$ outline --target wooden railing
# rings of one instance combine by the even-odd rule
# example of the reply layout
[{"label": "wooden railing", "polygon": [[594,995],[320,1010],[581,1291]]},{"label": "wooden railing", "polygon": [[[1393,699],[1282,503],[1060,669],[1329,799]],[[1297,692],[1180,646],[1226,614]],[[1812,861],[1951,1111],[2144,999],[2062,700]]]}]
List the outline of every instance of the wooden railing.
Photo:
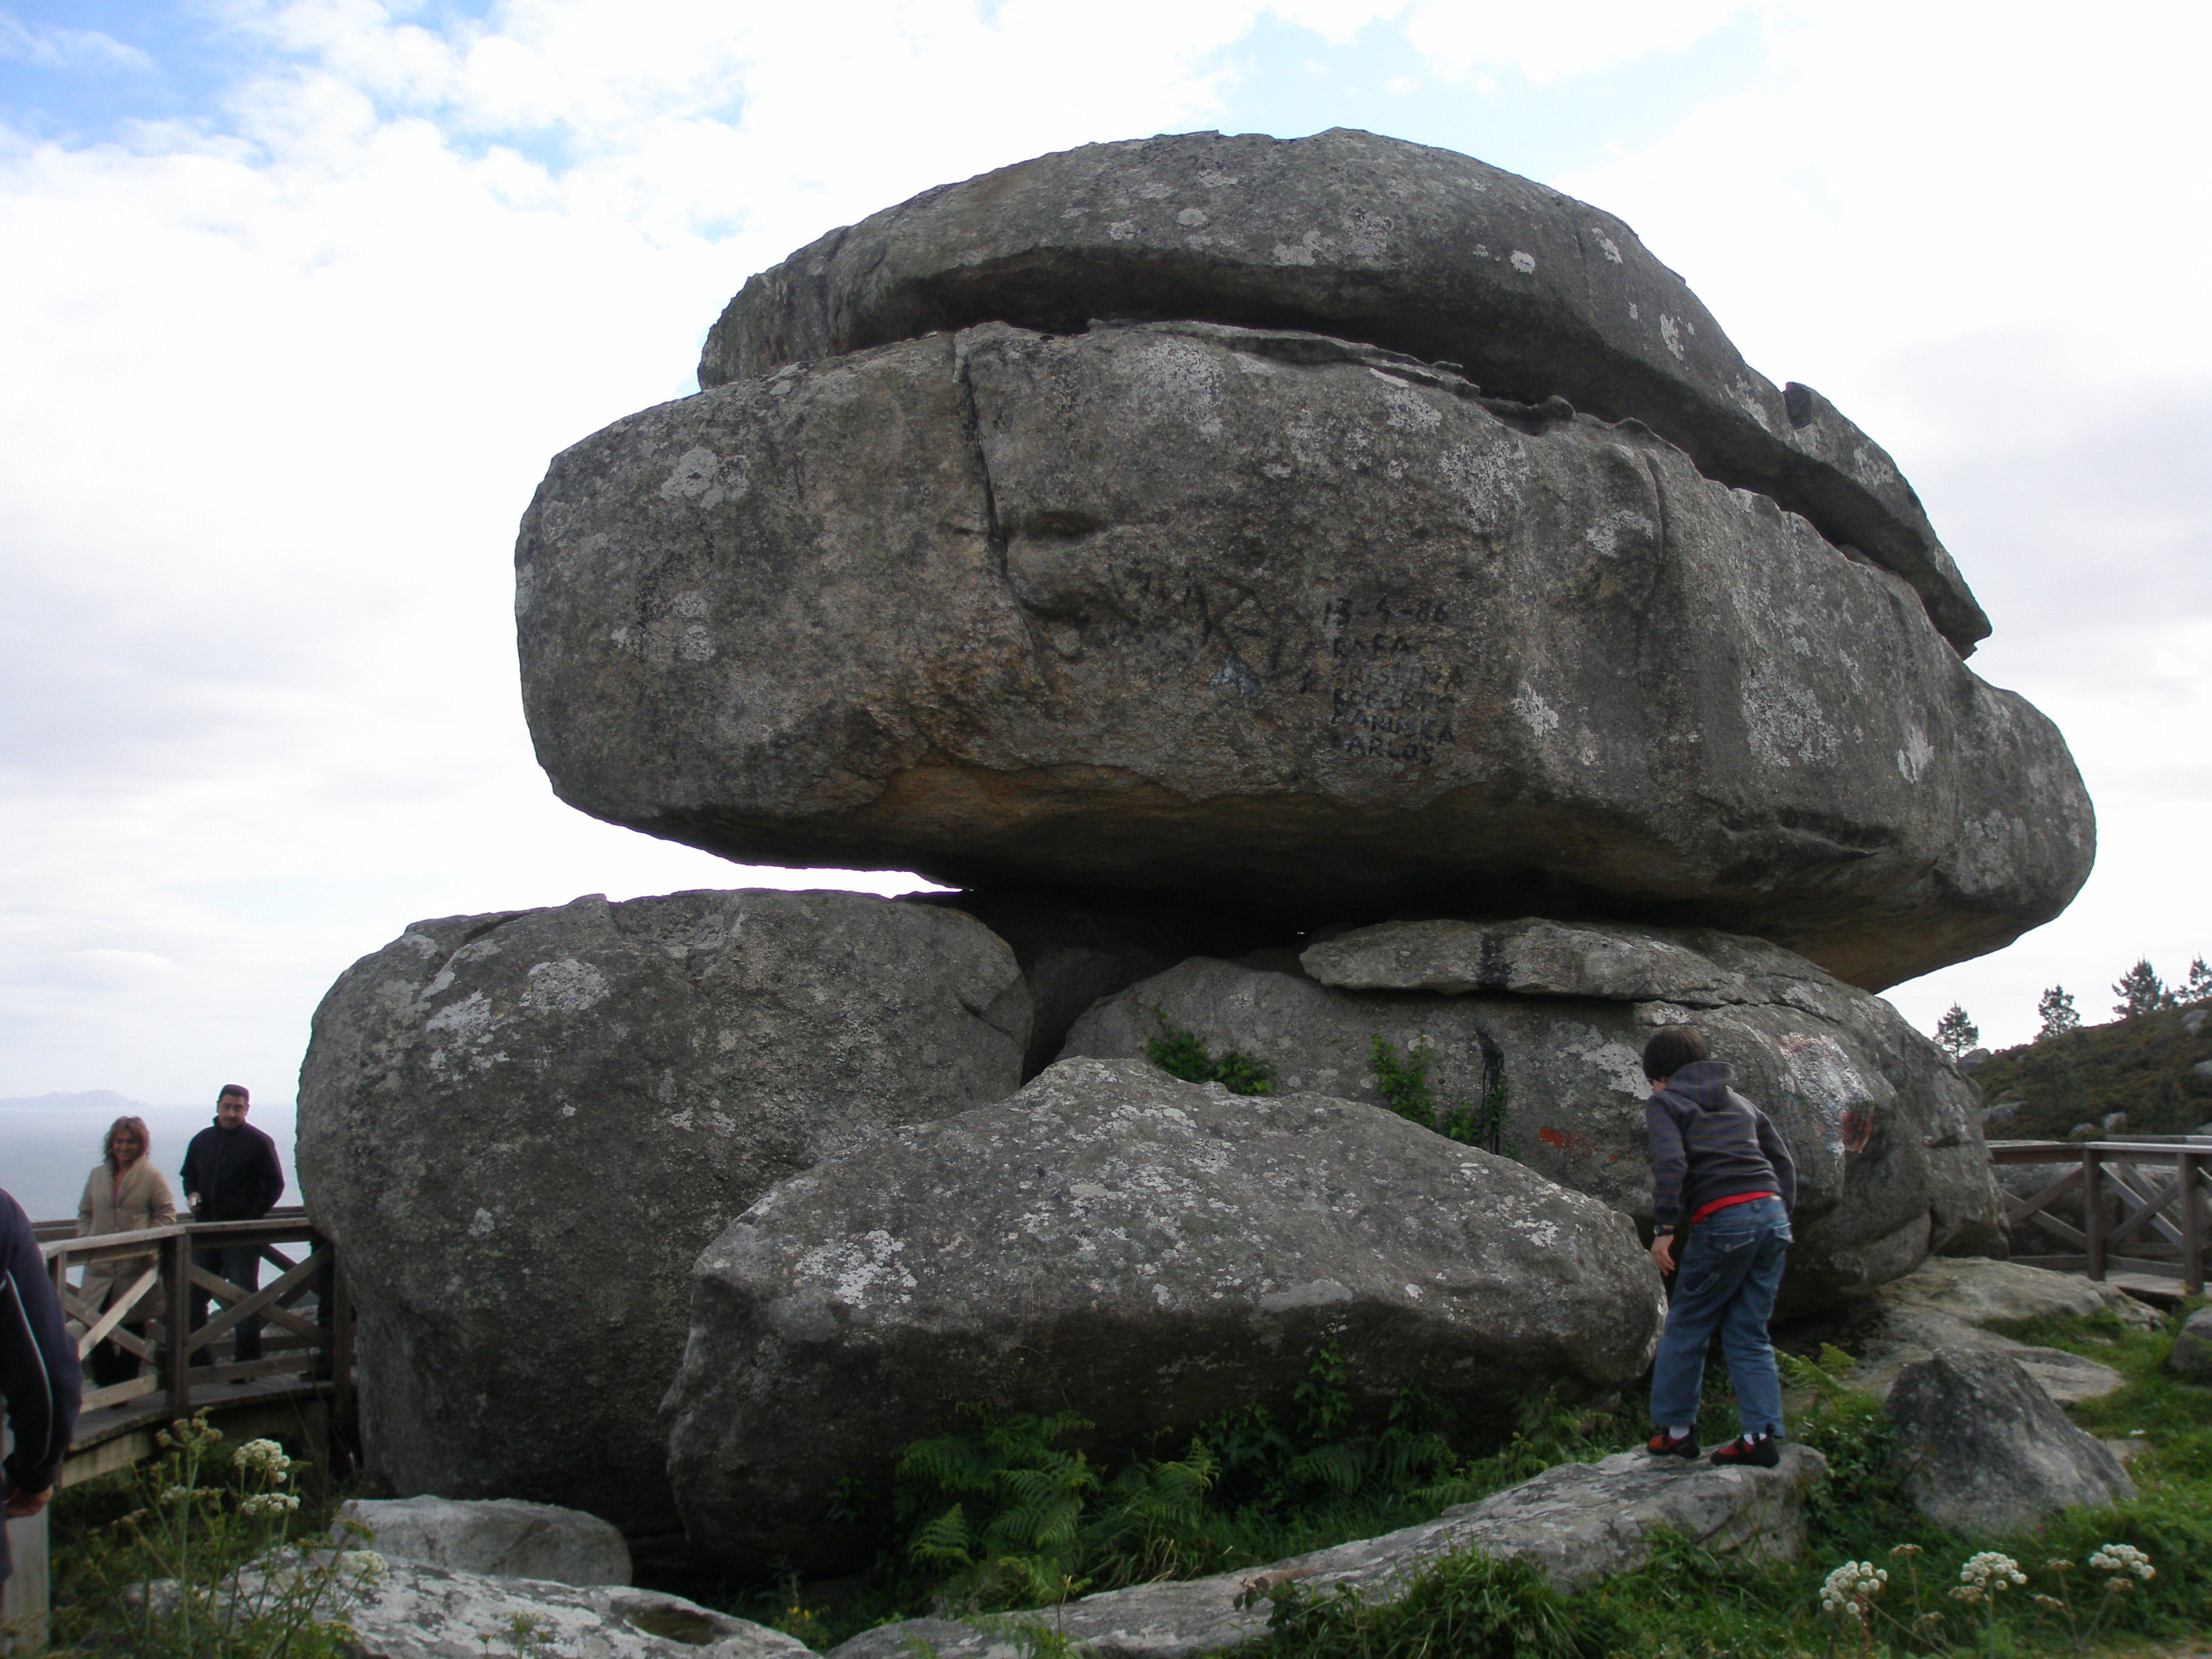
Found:
[{"label": "wooden railing", "polygon": [[[106,1340],[140,1360],[138,1377],[85,1392],[80,1409],[84,1415],[161,1393],[165,1417],[189,1416],[196,1388],[287,1376],[325,1382],[341,1395],[349,1388],[353,1369],[353,1316],[334,1249],[301,1210],[289,1208],[256,1221],[184,1224],[126,1233],[77,1237],[62,1231],[68,1224],[41,1224],[36,1230],[65,1314],[82,1328],[81,1358]],[[79,1268],[152,1255],[153,1264],[131,1273],[108,1308],[92,1306],[70,1277]],[[195,1253],[241,1247],[255,1249],[264,1283],[251,1291],[194,1260]],[[262,1322],[260,1358],[216,1364],[215,1356],[250,1318]],[[195,1330],[190,1318],[195,1289],[209,1293],[206,1320]]]},{"label": "wooden railing", "polygon": [[[2203,1291],[2208,1250],[2208,1215],[2212,1215],[2212,1137],[2178,1137],[2074,1142],[2045,1141],[1990,1142],[1990,1155],[1996,1164],[2068,1164],[2072,1167],[2029,1198],[2002,1194],[2008,1227],[2030,1226],[2069,1248],[2065,1255],[2014,1257],[2032,1264],[2083,1272],[2096,1280],[2116,1270],[2177,1279],[2190,1295]],[[2078,1194],[2083,1222],[2079,1228],[2051,1210],[2055,1204]]]}]

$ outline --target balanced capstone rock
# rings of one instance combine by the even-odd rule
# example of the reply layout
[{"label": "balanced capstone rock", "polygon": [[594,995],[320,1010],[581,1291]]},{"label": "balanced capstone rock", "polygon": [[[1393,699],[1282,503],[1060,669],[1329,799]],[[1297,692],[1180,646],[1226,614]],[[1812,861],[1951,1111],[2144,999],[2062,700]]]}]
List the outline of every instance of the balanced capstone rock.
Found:
[{"label": "balanced capstone rock", "polygon": [[318,1226],[339,1245],[358,1316],[359,1393],[364,1458],[404,1495],[578,1500],[628,1530],[668,1531],[674,1522],[656,1413],[685,1342],[686,1271],[697,1252],[774,1182],[880,1130],[1003,1097],[1018,1085],[1029,995],[1011,950],[966,915],[849,893],[717,890],[610,903],[596,895],[556,908],[422,921],[341,976],[317,1012],[299,1094],[298,1171]]},{"label": "balanced capstone rock", "polygon": [[1052,332],[1079,331],[1093,319],[1194,319],[1310,329],[1463,367],[1489,391],[1533,404],[1555,396],[1610,419],[1640,418],[1727,485],[1759,490],[1906,578],[1944,636],[1963,654],[1990,629],[1909,486],[1882,449],[1808,386],[1779,390],[1746,362],[1704,305],[1618,218],[1525,179],[1449,151],[1340,128],[1295,141],[1203,132],[1083,146],[938,188],[825,236],[748,282],[708,336],[698,370],[702,389],[859,348],[994,320]]},{"label": "balanced capstone rock", "polygon": [[1419,905],[1460,915],[1532,909],[1699,923],[1769,937],[1870,989],[1996,948],[2060,910],[2087,873],[2094,838],[2087,799],[2062,739],[2035,709],[1967,671],[1897,576],[1841,550],[1768,498],[1718,485],[1639,424],[1492,410],[1462,380],[1370,348],[1307,334],[1164,323],[1052,338],[999,325],[871,350],[727,386],[625,419],[556,459],[518,544],[517,614],[526,704],[539,759],[562,799],[599,817],[746,860],[916,870],[942,881],[1128,890],[1329,918]]},{"label": "balanced capstone rock", "polygon": [[694,1545],[733,1564],[838,1567],[866,1547],[831,1517],[841,1480],[884,1481],[902,1445],[957,1426],[963,1404],[1083,1416],[1094,1462],[1128,1456],[1164,1437],[1176,1447],[1211,1414],[1254,1403],[1294,1421],[1294,1392],[1325,1340],[1339,1340],[1348,1391],[1367,1410],[1413,1387],[1470,1425],[1495,1421],[1529,1394],[1599,1395],[1632,1384],[1647,1363],[1660,1320],[1658,1279],[1627,1219],[1510,1161],[1453,1143],[1375,1107],[1310,1095],[1250,1100],[1173,1080],[1146,1064],[1075,1060],[1055,1064],[1011,1099],[882,1139],[775,1188],[699,1256],[690,1340],[667,1404],[670,1479]]}]

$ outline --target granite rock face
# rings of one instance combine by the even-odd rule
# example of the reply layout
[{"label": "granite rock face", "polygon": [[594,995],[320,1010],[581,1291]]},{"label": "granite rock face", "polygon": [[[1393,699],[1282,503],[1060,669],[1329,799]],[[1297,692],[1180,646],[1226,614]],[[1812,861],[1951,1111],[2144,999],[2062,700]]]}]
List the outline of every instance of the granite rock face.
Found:
[{"label": "granite rock face", "polygon": [[955,884],[1072,886],[1295,912],[1316,922],[1417,906],[1461,915],[1532,910],[1722,926],[1775,939],[1869,988],[1996,948],[2061,909],[2087,872],[2094,833],[2081,780],[2051,723],[1963,666],[1893,574],[1849,556],[1768,498],[1717,484],[1641,425],[1486,404],[1455,375],[1324,337],[1178,322],[1050,337],[994,324],[743,380],[623,420],[557,457],[525,523],[516,556],[525,702],[540,759],[562,798],[596,816],[743,860],[913,869]]},{"label": "granite rock face", "polygon": [[2032,1528],[2060,1507],[2100,1507],[2134,1498],[2136,1489],[2110,1449],[2074,1425],[2013,1358],[2004,1354],[1946,1351],[1905,1369],[1888,1395],[1886,1408],[1898,1429],[1907,1490],[1923,1512],[1947,1529],[1984,1538]]},{"label": "granite rock face", "polygon": [[595,896],[556,908],[421,922],[342,975],[318,1011],[299,1091],[298,1164],[305,1201],[343,1253],[356,1305],[364,1454],[402,1492],[557,1501],[589,1492],[595,1509],[626,1529],[667,1528],[672,1518],[656,1412],[685,1341],[687,1270],[696,1254],[774,1182],[883,1130],[999,1099],[1017,1085],[1028,1024],[1027,992],[1010,950],[969,916],[848,893],[715,890],[611,903]]},{"label": "granite rock face", "polygon": [[1172,1080],[1147,1065],[1074,1060],[1055,1065],[1009,1100],[866,1144],[772,1189],[701,1255],[695,1274],[690,1337],[667,1402],[670,1478],[693,1544],[725,1561],[836,1566],[854,1546],[826,1513],[842,1477],[878,1477],[900,1445],[951,1425],[962,1402],[983,1400],[1008,1411],[1075,1411],[1095,1425],[1091,1449],[1104,1459],[1191,1432],[1205,1416],[1251,1401],[1285,1413],[1320,1342],[1340,1340],[1354,1399],[1376,1408],[1409,1385],[1477,1421],[1525,1391],[1597,1394],[1632,1382],[1647,1362],[1659,1322],[1659,1281],[1626,1219],[1512,1163],[1449,1142],[1375,1107],[1310,1095],[1249,1100]]},{"label": "granite rock face", "polygon": [[781,1632],[715,1611],[674,1595],[617,1585],[576,1587],[550,1582],[474,1573],[393,1558],[380,1582],[344,1610],[361,1650],[380,1659],[451,1659],[515,1650],[517,1618],[534,1620],[542,1644],[537,1650],[564,1659],[807,1659],[806,1645]]},{"label": "granite rock face", "polygon": [[[1373,1042],[1383,1038],[1402,1060],[1426,1044],[1430,1095],[1438,1106],[1479,1103],[1503,1085],[1507,1142],[1530,1169],[1630,1214],[1647,1233],[1653,1221],[1640,1050],[1653,1029],[1686,1021],[1699,1024],[1745,1092],[1772,1116],[1797,1162],[1801,1193],[1782,1306],[1787,1316],[1813,1311],[1909,1273],[1933,1251],[1972,1249],[1996,1238],[1996,1204],[1972,1090],[1936,1048],[1889,1007],[1772,945],[1701,930],[1574,927],[1577,952],[1553,952],[1542,975],[1541,994],[1396,988],[1485,977],[1461,952],[1438,956],[1439,940],[1462,945],[1470,935],[1461,923],[1386,924],[1322,942],[1304,953],[1308,967],[1364,989],[1328,987],[1304,974],[1194,959],[1103,1001],[1076,1024],[1066,1054],[1139,1058],[1164,1025],[1195,1033],[1216,1054],[1231,1048],[1274,1066],[1279,1087],[1380,1103]],[[1495,924],[1485,936],[1510,940],[1548,938],[1544,923]],[[1507,951],[1498,979],[1528,985],[1528,957]]]},{"label": "granite rock face", "polygon": [[1527,179],[1455,153],[1340,129],[1293,141],[1206,132],[1085,146],[938,188],[827,235],[749,281],[708,336],[698,373],[702,389],[873,345],[995,320],[1054,333],[1079,332],[1094,318],[1192,319],[1310,330],[1462,366],[1489,392],[1533,404],[1554,396],[1609,419],[1639,418],[1728,485],[1759,490],[1906,578],[1937,627],[1963,654],[1990,631],[1988,623],[1890,457],[1809,386],[1778,389],[1747,365],[1703,304],[1620,220]]},{"label": "granite rock face", "polygon": [[562,1506],[509,1499],[465,1500],[421,1497],[393,1500],[349,1500],[341,1506],[341,1524],[350,1520],[368,1530],[362,1546],[386,1556],[492,1577],[544,1580],[574,1585],[626,1585],[631,1581],[632,1562],[626,1542],[616,1527],[595,1516]]},{"label": "granite rock face", "polygon": [[[1472,1548],[1498,1559],[1526,1559],[1563,1591],[1572,1593],[1613,1573],[1633,1571],[1649,1558],[1655,1534],[1668,1532],[1713,1553],[1756,1561],[1798,1559],[1803,1552],[1803,1498],[1826,1471],[1825,1460],[1808,1448],[1788,1443],[1772,1470],[1665,1463],[1638,1453],[1615,1454],[1595,1464],[1565,1464],[1476,1503],[1453,1507],[1434,1521],[1257,1567],[1199,1579],[1146,1584],[1085,1597],[1012,1620],[1043,1619],[1099,1659],[1186,1659],[1241,1646],[1264,1638],[1270,1609],[1263,1603],[1238,1606],[1249,1591],[1287,1583],[1328,1594],[1342,1585],[1372,1601],[1393,1595],[1441,1555]],[[833,1650],[833,1659],[905,1659],[918,1638],[941,1659],[1016,1659],[1021,1650],[1006,1634],[981,1632],[969,1623],[930,1618],[890,1624],[860,1634]]]},{"label": "granite rock face", "polygon": [[1022,1080],[1026,1082],[1056,1059],[1073,1023],[1097,1001],[1196,954],[1237,957],[1280,942],[1286,932],[1248,917],[1182,904],[1150,903],[1121,896],[1002,888],[909,895],[904,902],[957,908],[982,922],[1013,950],[1030,990],[1033,1016]]}]

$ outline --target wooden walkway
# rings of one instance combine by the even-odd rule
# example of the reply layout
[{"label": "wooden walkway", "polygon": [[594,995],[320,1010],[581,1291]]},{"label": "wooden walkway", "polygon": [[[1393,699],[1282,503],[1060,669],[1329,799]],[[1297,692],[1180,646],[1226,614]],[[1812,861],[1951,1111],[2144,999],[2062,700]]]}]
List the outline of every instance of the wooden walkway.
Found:
[{"label": "wooden walkway", "polygon": [[[138,1378],[87,1392],[59,1484],[70,1486],[155,1454],[159,1430],[204,1407],[231,1437],[259,1434],[307,1434],[326,1447],[331,1428],[350,1419],[354,1367],[352,1308],[333,1249],[299,1207],[289,1207],[254,1222],[198,1223],[79,1239],[70,1222],[40,1223],[35,1228],[65,1311],[79,1329],[81,1357],[106,1340],[140,1360]],[[77,1283],[83,1267],[118,1260],[133,1266],[113,1306],[88,1306]],[[223,1276],[216,1250],[253,1249],[262,1283],[251,1290]],[[243,1364],[231,1356],[238,1333],[249,1319],[261,1322],[261,1356]],[[193,1328],[194,1292],[206,1297],[204,1322]]]},{"label": "wooden walkway", "polygon": [[[2031,1197],[2002,1194],[2008,1229],[2029,1227],[2063,1249],[2054,1254],[2014,1255],[2017,1261],[2110,1282],[2149,1299],[2173,1301],[2203,1292],[2212,1213],[2212,1137],[2142,1137],[2089,1141],[1993,1141],[1988,1144],[1992,1164],[2065,1165],[2063,1170]],[[2078,1207],[2081,1224],[2068,1218]]]}]

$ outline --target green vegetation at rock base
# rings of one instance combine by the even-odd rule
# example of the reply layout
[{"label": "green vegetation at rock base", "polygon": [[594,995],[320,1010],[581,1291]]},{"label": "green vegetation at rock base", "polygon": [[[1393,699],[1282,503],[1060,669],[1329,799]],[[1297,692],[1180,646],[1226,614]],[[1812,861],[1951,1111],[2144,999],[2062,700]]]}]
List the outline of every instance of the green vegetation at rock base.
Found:
[{"label": "green vegetation at rock base", "polygon": [[1169,1026],[1164,1011],[1156,1006],[1153,1011],[1160,1034],[1146,1042],[1146,1059],[1176,1079],[1196,1084],[1220,1083],[1232,1094],[1251,1097],[1273,1095],[1274,1090],[1273,1066],[1231,1048],[1217,1060],[1196,1034]]},{"label": "green vegetation at rock base", "polygon": [[[2143,1333],[2106,1317],[2044,1321],[2015,1334],[2097,1358],[2130,1379],[2118,1394],[2072,1408],[2085,1428],[2117,1438],[2140,1430],[2148,1449],[2130,1464],[2140,1496],[2111,1510],[2062,1513],[2034,1537],[1971,1541],[1946,1534],[1917,1513],[1900,1485],[1896,1438],[1877,1401],[1837,1382],[1850,1358],[1836,1351],[1784,1361],[1799,1407],[1791,1430],[1829,1460],[1831,1476],[1807,1505],[1808,1553],[1798,1563],[1750,1564],[1665,1539],[1645,1566],[1564,1597],[1529,1568],[1465,1554],[1443,1559],[1388,1603],[1279,1585],[1267,1593],[1272,1628],[1265,1642],[1237,1650],[1247,1659],[1444,1659],[1495,1655],[1661,1659],[1829,1659],[1835,1655],[2065,1655],[2096,1618],[2099,1639],[2160,1639],[2199,1634],[2212,1599],[2212,1389],[2179,1382],[2162,1369],[2179,1318]],[[1340,1422],[1327,1350],[1317,1357],[1300,1422],[1289,1430],[1246,1413],[1239,1432],[1217,1419],[1213,1442],[1185,1451],[1176,1476],[1146,1462],[1143,1480],[1099,1482],[1072,1519],[1078,1540],[1091,1528],[1089,1553],[1062,1556],[1055,1593],[1030,1599],[1032,1607],[1122,1583],[1251,1566],[1419,1520],[1564,1462],[1589,1460],[1637,1444],[1645,1430],[1638,1409],[1573,1412],[1532,1405],[1521,1428],[1488,1456],[1450,1465],[1442,1481],[1422,1456],[1399,1465],[1413,1480],[1394,1487],[1378,1436],[1368,1436],[1363,1498],[1316,1476],[1333,1441],[1295,1444]],[[873,1623],[935,1611],[978,1618],[1039,1659],[1052,1659],[1060,1644],[1048,1623],[1008,1614],[970,1564],[928,1575],[887,1559],[863,1582],[733,1598],[732,1611],[780,1625],[823,1649]],[[2008,1555],[2028,1582],[1973,1601],[1958,1598],[1961,1572],[1987,1551]],[[1822,1599],[1839,1566],[1856,1561],[1887,1576],[1868,1598],[1868,1624]],[[1714,1378],[1698,1431],[1710,1444],[1734,1432],[1733,1407]],[[2141,1551],[2154,1572],[2146,1580],[2090,1566],[2107,1544]],[[1228,1479],[1229,1447],[1250,1460],[1243,1487]],[[1014,1438],[1040,1441],[1054,1420],[1030,1419]],[[987,1508],[963,1523],[987,1530],[1000,1512]],[[1004,1589],[1037,1587],[1019,1572],[995,1581]]]}]

